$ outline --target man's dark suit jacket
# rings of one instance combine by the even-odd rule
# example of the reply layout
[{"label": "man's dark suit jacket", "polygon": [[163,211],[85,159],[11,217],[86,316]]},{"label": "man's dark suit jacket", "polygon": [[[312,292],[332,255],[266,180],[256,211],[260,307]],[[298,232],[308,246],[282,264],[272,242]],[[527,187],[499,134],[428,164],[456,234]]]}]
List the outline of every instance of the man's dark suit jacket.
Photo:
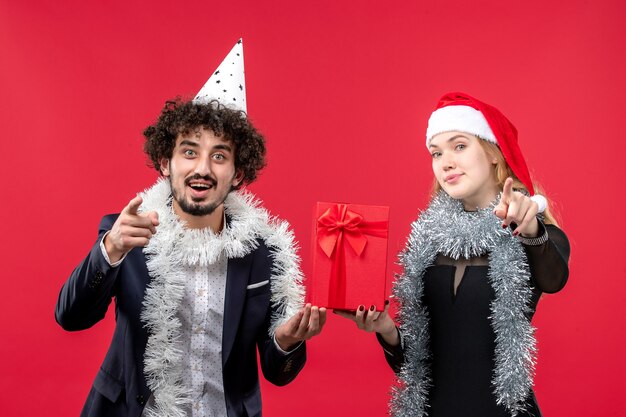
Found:
[{"label": "man's dark suit jacket", "polygon": [[[139,417],[151,393],[147,387],[144,375],[144,354],[148,336],[140,317],[145,290],[150,281],[142,248],[133,248],[119,266],[112,268],[103,256],[99,244],[105,232],[111,229],[118,215],[107,215],[101,221],[98,239],[88,255],[73,272],[62,288],[56,307],[56,320],[64,329],[72,331],[87,329],[103,318],[113,297],[115,301],[116,325],[112,341],[104,361],[96,377],[80,417]],[[261,240],[258,248],[242,258],[228,260],[224,315],[223,346],[222,352],[224,389],[228,416],[261,416],[261,403],[255,346],[258,346],[262,371],[267,380],[279,386],[291,382],[304,366],[306,359],[305,343],[286,355],[278,351],[268,332],[272,310],[270,306],[270,284],[247,290],[248,285],[269,280],[273,263],[268,249]]]}]

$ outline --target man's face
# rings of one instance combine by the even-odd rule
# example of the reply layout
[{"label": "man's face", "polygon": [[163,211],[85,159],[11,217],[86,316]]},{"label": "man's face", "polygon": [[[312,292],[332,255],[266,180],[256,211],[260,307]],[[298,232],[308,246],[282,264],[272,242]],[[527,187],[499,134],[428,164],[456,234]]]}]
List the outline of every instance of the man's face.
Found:
[{"label": "man's face", "polygon": [[189,220],[191,216],[203,216],[212,215],[218,207],[220,216],[222,212],[222,205],[232,187],[237,185],[242,181],[235,168],[235,153],[234,144],[214,135],[210,130],[199,128],[186,136],[178,135],[171,160],[164,159],[161,163],[161,173],[170,179],[175,212],[183,219]]}]

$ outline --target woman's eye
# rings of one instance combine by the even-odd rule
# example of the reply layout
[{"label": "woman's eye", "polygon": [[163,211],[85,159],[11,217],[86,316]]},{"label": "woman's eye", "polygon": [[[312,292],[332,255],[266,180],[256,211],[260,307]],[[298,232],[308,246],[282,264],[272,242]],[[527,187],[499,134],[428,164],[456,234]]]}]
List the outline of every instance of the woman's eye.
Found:
[{"label": "woman's eye", "polygon": [[457,150],[461,150],[467,147],[466,146],[465,144],[457,144],[455,148]]},{"label": "woman's eye", "polygon": [[431,154],[432,158],[435,159],[440,157],[441,156],[441,152],[434,152],[432,153]]}]

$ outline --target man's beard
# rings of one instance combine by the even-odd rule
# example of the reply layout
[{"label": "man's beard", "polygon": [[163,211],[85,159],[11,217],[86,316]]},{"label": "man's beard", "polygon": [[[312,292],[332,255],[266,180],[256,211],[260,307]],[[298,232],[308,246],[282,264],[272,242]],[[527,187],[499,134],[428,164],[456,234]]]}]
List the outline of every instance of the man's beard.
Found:
[{"label": "man's beard", "polygon": [[[217,200],[206,204],[201,204],[202,199],[195,201],[192,196],[192,202],[188,202],[183,196],[179,195],[177,190],[173,186],[171,176],[170,179],[170,186],[173,198],[178,204],[181,210],[186,213],[195,216],[204,216],[212,214],[225,200],[228,194],[227,192],[222,196],[218,195]],[[188,178],[183,182],[186,187],[191,180],[203,180],[211,183],[213,190],[217,190],[218,185],[217,180],[208,176],[200,176],[198,173],[193,176]]]},{"label": "man's beard", "polygon": [[175,196],[174,197],[182,211],[188,214],[195,216],[204,216],[212,214],[219,205],[223,203],[223,200],[218,203],[215,202],[203,205],[198,203],[191,202],[191,204],[184,199],[180,199]]}]

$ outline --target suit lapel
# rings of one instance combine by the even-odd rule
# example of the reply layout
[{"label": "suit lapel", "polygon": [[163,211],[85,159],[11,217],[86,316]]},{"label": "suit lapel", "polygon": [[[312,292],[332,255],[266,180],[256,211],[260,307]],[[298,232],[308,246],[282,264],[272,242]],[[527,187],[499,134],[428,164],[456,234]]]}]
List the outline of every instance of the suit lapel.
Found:
[{"label": "suit lapel", "polygon": [[228,260],[226,289],[225,296],[222,353],[223,365],[225,365],[232,349],[239,325],[246,296],[246,292],[250,274],[251,260],[252,256],[246,256],[242,258],[233,258]]}]

